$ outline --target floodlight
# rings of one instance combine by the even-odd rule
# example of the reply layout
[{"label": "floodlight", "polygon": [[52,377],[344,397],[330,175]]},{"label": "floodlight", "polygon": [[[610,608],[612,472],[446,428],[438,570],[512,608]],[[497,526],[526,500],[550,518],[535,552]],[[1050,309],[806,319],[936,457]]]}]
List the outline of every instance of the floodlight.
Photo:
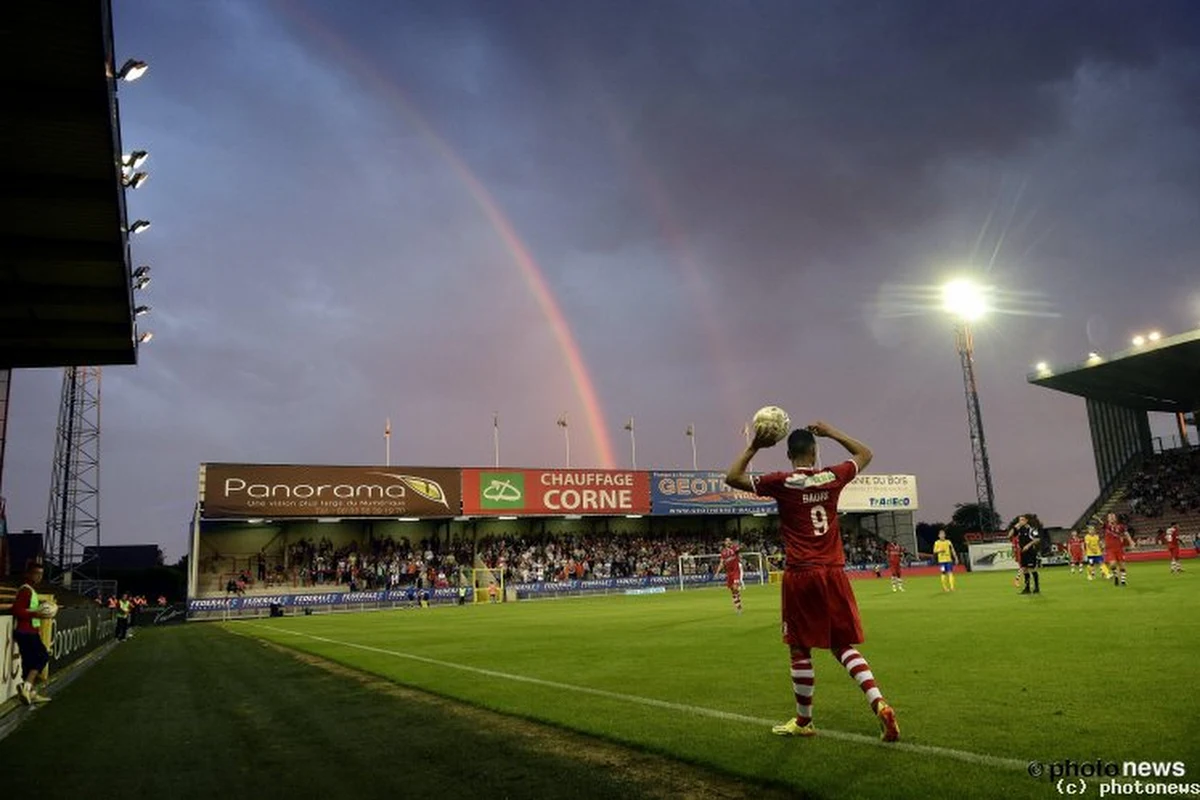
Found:
[{"label": "floodlight", "polygon": [[1160,340],[1162,335],[1157,331],[1153,331],[1148,334],[1148,340],[1151,342],[1156,342]]},{"label": "floodlight", "polygon": [[1133,337],[1132,342],[1133,346],[1139,347],[1144,345],[1146,341],[1145,337],[1139,334]]},{"label": "floodlight", "polygon": [[122,156],[121,163],[123,167],[136,170],[147,159],[148,155],[147,151],[141,150],[135,150],[128,154]]},{"label": "floodlight", "polygon": [[151,224],[148,220],[138,219],[129,227],[129,233],[136,234],[141,232],[149,228]]},{"label": "floodlight", "polygon": [[150,331],[146,331],[137,336],[137,343],[142,344],[147,343],[152,340],[154,334]]},{"label": "floodlight", "polygon": [[1049,371],[1049,367],[1047,362],[1039,362],[1035,365],[1035,369],[1039,372],[1045,372]]},{"label": "floodlight", "polygon": [[970,279],[956,279],[942,286],[942,306],[945,311],[962,320],[968,322],[975,321],[983,317],[989,310],[985,289]]},{"label": "floodlight", "polygon": [[143,61],[132,59],[128,59],[118,71],[116,77],[120,80],[131,82],[140,78],[148,70],[148,64]]},{"label": "floodlight", "polygon": [[125,187],[133,189],[139,188],[149,177],[147,172],[139,171],[130,176],[123,177],[122,182]]},{"label": "floodlight", "polygon": [[150,312],[151,307],[147,305],[138,305],[134,310],[134,316],[139,317],[145,314]]}]

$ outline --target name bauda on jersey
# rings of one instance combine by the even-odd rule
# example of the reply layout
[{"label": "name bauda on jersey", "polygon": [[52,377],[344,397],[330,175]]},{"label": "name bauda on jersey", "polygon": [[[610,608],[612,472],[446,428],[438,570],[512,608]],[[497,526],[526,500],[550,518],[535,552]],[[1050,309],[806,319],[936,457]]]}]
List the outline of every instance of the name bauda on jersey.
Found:
[{"label": "name bauda on jersey", "polygon": [[830,495],[829,491],[822,491],[818,492],[804,493],[802,496],[802,502],[806,504],[811,504],[822,503],[830,499]]}]

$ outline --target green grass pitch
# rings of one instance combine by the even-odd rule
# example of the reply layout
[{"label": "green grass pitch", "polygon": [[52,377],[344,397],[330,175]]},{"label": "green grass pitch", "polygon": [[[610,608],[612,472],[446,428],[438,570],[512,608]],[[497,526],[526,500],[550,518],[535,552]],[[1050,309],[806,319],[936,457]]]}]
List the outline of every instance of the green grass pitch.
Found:
[{"label": "green grass pitch", "polygon": [[[169,641],[204,636],[187,657],[200,665],[185,666],[162,654],[166,696],[145,697],[179,727],[206,713],[192,695],[222,704],[222,686],[247,681],[278,685],[249,660],[215,671],[202,669],[206,651],[234,631],[298,649],[428,692],[698,764],[748,780],[824,797],[1044,797],[1057,793],[1048,781],[1031,779],[1023,766],[1027,761],[1184,760],[1190,781],[1200,780],[1200,727],[1193,701],[1200,681],[1200,569],[1172,577],[1165,562],[1133,565],[1125,589],[1055,569],[1043,570],[1043,594],[1018,597],[1009,572],[960,575],[958,592],[943,594],[935,577],[909,579],[904,593],[891,593],[887,579],[854,582],[868,640],[861,646],[886,696],[898,711],[903,747],[884,746],[861,691],[827,652],[816,652],[815,718],[821,734],[811,740],[772,737],[768,727],[793,713],[786,647],[780,643],[778,587],[748,587],[743,616],[734,615],[727,591],[718,589],[645,596],[566,599],[500,605],[316,616],[191,626],[140,637],[105,660],[132,656],[134,648],[170,652]],[[267,714],[282,737],[314,721],[301,708],[313,701],[297,683],[295,691],[269,689],[243,697],[242,717]],[[29,724],[30,736],[84,697],[93,676],[87,675]],[[371,691],[344,684],[340,689],[356,709]],[[271,668],[298,674],[321,671],[292,662]],[[224,736],[217,721],[193,736]]]}]

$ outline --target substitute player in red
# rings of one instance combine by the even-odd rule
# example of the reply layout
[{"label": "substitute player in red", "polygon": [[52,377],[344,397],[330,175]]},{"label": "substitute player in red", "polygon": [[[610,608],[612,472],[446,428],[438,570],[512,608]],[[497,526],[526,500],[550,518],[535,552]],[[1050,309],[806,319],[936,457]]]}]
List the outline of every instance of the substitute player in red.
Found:
[{"label": "substitute player in red", "polygon": [[[794,471],[774,473],[755,478],[745,472],[758,451],[776,443],[766,432],[756,433],[755,439],[730,467],[725,480],[730,486],[777,500],[786,560],[782,586],[783,641],[790,646],[792,682],[797,709],[796,716],[771,730],[779,736],[814,736],[812,704],[815,676],[811,659],[811,648],[829,649],[863,690],[880,724],[884,741],[896,741],[900,736],[895,714],[877,686],[869,664],[854,645],[864,640],[854,594],[844,571],[844,557],[837,516],[838,499],[842,490],[872,459],[870,448],[822,421],[794,431],[787,437],[787,454]],[[852,459],[828,468],[817,467],[816,436],[831,438],[849,451]]]},{"label": "substitute player in red", "polygon": [[740,546],[729,538],[725,538],[723,548],[720,552],[720,562],[716,574],[725,573],[727,587],[731,592],[733,603],[736,613],[740,615],[742,611],[741,591],[743,587],[740,553]]},{"label": "substitute player in red", "polygon": [[1168,550],[1170,558],[1170,569],[1171,573],[1179,573],[1183,571],[1180,560],[1180,548],[1181,544],[1179,530],[1177,524],[1172,524],[1164,531],[1163,538]]},{"label": "substitute player in red", "polygon": [[901,560],[903,553],[903,548],[896,542],[890,542],[887,548],[887,555],[891,577],[891,586],[893,592],[903,592],[904,588],[901,570]]},{"label": "substitute player in red", "polygon": [[1072,575],[1078,571],[1081,575],[1084,571],[1084,542],[1076,530],[1072,530],[1067,543],[1067,548],[1070,561],[1070,567]]},{"label": "substitute player in red", "polygon": [[1125,525],[1119,522],[1116,514],[1110,512],[1107,516],[1107,520],[1104,526],[1105,552],[1105,562],[1113,574],[1114,586],[1126,586],[1126,574],[1124,554],[1126,545],[1133,549],[1135,544]]}]

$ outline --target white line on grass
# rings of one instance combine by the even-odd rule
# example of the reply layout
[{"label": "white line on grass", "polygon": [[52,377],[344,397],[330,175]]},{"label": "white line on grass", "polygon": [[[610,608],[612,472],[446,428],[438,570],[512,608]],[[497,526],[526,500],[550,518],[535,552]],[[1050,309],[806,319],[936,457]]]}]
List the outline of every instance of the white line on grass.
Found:
[{"label": "white line on grass", "polygon": [[[328,638],[257,623],[243,622],[242,624],[318,641],[484,676],[562,690],[722,720],[765,726],[777,724],[779,720],[769,720],[725,711],[604,690],[449,662],[418,655]],[[967,763],[1004,769],[1026,771],[1031,762],[937,746],[900,742],[886,743],[877,738],[859,734],[820,728],[819,737],[924,755],[948,758]]]}]

